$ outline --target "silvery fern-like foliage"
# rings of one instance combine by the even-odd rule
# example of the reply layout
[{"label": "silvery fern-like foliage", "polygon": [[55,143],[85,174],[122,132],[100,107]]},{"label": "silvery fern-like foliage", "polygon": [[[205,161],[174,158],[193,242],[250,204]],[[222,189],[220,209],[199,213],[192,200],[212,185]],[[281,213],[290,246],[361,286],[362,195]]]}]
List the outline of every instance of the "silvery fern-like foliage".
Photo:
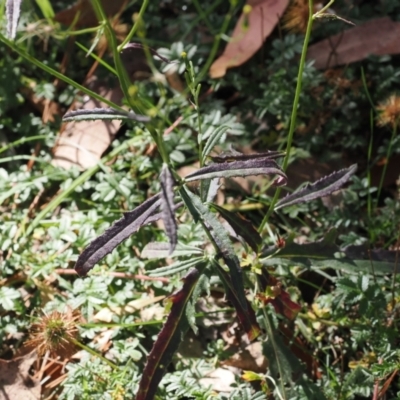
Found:
[{"label": "silvery fern-like foliage", "polygon": [[6,5],[7,30],[7,35],[9,39],[14,39],[16,35],[16,32],[19,18],[20,14],[21,0],[7,0]]}]

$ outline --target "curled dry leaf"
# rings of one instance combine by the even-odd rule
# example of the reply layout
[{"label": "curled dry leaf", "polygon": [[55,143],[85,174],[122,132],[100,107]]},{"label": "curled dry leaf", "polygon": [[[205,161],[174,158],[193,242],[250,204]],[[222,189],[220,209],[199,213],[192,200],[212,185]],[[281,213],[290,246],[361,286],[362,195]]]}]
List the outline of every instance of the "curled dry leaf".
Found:
[{"label": "curled dry leaf", "polygon": [[233,67],[241,65],[252,57],[261,47],[264,41],[271,33],[288,5],[289,0],[249,0],[246,4],[252,8],[249,13],[242,13],[235,27],[230,40],[223,53],[212,65],[210,69],[210,76],[213,78],[219,78],[225,75],[227,69]]}]

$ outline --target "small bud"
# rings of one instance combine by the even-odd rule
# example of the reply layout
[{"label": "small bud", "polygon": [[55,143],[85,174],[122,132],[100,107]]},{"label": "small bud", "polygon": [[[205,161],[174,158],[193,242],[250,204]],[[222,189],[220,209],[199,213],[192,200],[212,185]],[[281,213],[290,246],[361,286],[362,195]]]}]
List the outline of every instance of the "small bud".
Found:
[{"label": "small bud", "polygon": [[246,4],[243,8],[243,14],[250,14],[252,10],[252,6],[248,4]]}]

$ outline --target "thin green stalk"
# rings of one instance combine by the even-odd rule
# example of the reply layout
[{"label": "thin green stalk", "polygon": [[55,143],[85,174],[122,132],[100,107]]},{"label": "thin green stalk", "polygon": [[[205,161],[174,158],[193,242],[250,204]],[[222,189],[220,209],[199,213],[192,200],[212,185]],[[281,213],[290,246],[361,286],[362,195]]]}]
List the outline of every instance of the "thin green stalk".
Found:
[{"label": "thin green stalk", "polygon": [[392,133],[392,134],[386,154],[386,161],[384,165],[378,189],[377,198],[376,202],[378,202],[381,192],[383,184],[384,179],[386,175],[388,163],[390,156],[392,153],[393,143],[396,136],[397,132],[398,121],[396,121],[393,128]]},{"label": "thin green stalk", "polygon": [[72,338],[68,338],[68,340],[76,346],[86,351],[90,354],[96,357],[97,357],[107,364],[113,369],[118,369],[118,366],[106,358],[104,357],[99,353],[87,346],[81,343],[77,340]]},{"label": "thin green stalk", "polygon": [[103,102],[115,109],[122,111],[124,111],[122,107],[118,105],[85,87],[79,84],[73,80],[69,78],[63,74],[55,70],[43,63],[38,60],[34,57],[29,54],[24,50],[20,48],[13,42],[7,39],[0,33],[0,40],[4,43],[10,48],[24,58],[29,62],[34,65],[53,76],[77,89],[83,93],[101,102]]},{"label": "thin green stalk", "polygon": [[101,58],[92,52],[89,52],[89,49],[80,43],[79,42],[75,42],[76,45],[81,49],[86,52],[87,56],[89,54],[93,59],[103,66],[113,74],[116,76],[118,76],[117,71],[110,65]]},{"label": "thin green stalk", "polygon": [[211,34],[213,33],[214,29],[214,28],[207,17],[207,15],[200,4],[199,4],[198,0],[192,0],[195,7],[200,17],[204,22],[207,26]]},{"label": "thin green stalk", "polygon": [[[135,101],[128,91],[131,86],[131,81],[121,60],[119,48],[117,45],[117,40],[113,29],[105,13],[100,0],[91,0],[94,9],[98,18],[103,20],[107,39],[112,49],[114,62],[121,88],[128,103],[130,108],[135,112],[139,114],[146,115],[146,111],[143,105],[140,101]],[[165,148],[162,135],[158,133],[154,127],[150,123],[146,126],[156,144],[164,163],[170,165],[169,155]],[[143,14],[148,2],[147,0],[143,4],[141,10]],[[138,19],[138,24],[141,19]]]},{"label": "thin green stalk", "polygon": [[225,16],[220,32],[215,36],[213,44],[207,60],[205,64],[200,72],[197,77],[196,81],[196,85],[200,82],[207,73],[211,65],[214,60],[218,50],[221,39],[221,37],[227,30],[235,9],[234,2],[229,2],[231,3],[230,8],[228,12]]},{"label": "thin green stalk", "polygon": [[[29,226],[23,237],[29,236],[38,225],[45,216],[55,210],[68,196],[74,192],[76,188],[80,186],[85,182],[92,176],[100,169],[100,163],[97,164],[84,172],[77,178],[73,181],[69,187],[55,197],[36,217]],[[129,147],[130,144],[137,140],[136,138],[132,138],[119,146],[112,151],[105,157],[100,160],[103,164],[110,160]]]},{"label": "thin green stalk", "polygon": [[35,135],[37,136],[25,137],[24,137],[20,139],[6,145],[0,148],[0,154],[4,152],[21,144],[23,144],[32,141],[44,139],[48,138],[48,135]]},{"label": "thin green stalk", "polygon": [[369,231],[371,243],[375,242],[374,241],[374,236],[373,232],[371,228],[372,208],[372,204],[371,189],[370,191],[371,185],[371,168],[372,164],[371,160],[372,160],[373,137],[374,131],[373,132],[374,125],[374,112],[372,108],[370,111],[370,139],[368,149],[368,160],[367,158],[368,164],[367,172],[368,190],[367,209],[368,217]]},{"label": "thin green stalk", "polygon": [[[268,339],[271,343],[272,346],[275,350],[278,347],[275,341],[275,338],[273,325],[265,309],[265,307],[262,307],[263,314],[264,318],[263,319],[264,327],[265,327]],[[287,399],[287,397],[284,384],[283,379],[280,379],[280,381],[281,389],[280,387],[281,392],[280,393],[277,386],[276,389],[279,393],[279,397],[282,398]],[[281,364],[279,358],[280,357],[276,357],[276,360],[275,360],[279,370],[280,376],[283,377],[284,375]]]},{"label": "thin green stalk", "polygon": [[207,9],[205,10],[203,14],[198,16],[193,20],[192,21],[190,25],[185,32],[180,38],[181,41],[184,41],[187,36],[189,35],[194,27],[197,26],[198,22],[202,20],[204,16],[206,16],[212,12],[215,8],[221,4],[224,0],[217,0]]},{"label": "thin green stalk", "polygon": [[122,43],[118,46],[117,51],[120,52],[124,48],[127,43],[129,43],[132,38],[136,32],[143,18],[144,13],[149,3],[149,0],[144,0],[140,9],[139,12],[137,19],[134,24],[131,30],[126,37]]},{"label": "thin green stalk", "polygon": [[[302,51],[297,79],[297,83],[290,122],[289,131],[286,149],[286,153],[282,167],[285,172],[288,165],[293,138],[297,120],[297,113],[301,91],[304,70],[308,46],[311,34],[312,27],[315,16],[313,14],[313,0],[309,0],[309,17]],[[267,213],[263,219],[258,230],[260,232],[262,232],[266,223],[274,210],[274,207],[278,199],[281,192],[281,188],[277,188]]]}]

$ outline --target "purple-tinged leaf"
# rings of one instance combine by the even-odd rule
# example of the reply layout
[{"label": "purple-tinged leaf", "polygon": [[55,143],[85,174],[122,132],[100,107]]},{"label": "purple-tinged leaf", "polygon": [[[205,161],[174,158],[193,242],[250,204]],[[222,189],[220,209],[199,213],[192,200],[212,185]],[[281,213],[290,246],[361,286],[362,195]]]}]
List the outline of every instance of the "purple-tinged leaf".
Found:
[{"label": "purple-tinged leaf", "polygon": [[224,286],[227,298],[232,304],[235,308],[237,313],[238,318],[244,330],[248,336],[249,340],[253,340],[261,334],[261,330],[257,322],[256,316],[254,311],[249,301],[246,298],[246,303],[247,307],[244,309],[238,299],[233,288],[232,282],[229,276],[219,264],[216,261],[212,263],[215,266]]},{"label": "purple-tinged leaf", "polygon": [[15,38],[19,19],[20,14],[21,0],[7,0],[6,5],[7,30],[7,37],[12,40]]},{"label": "purple-tinged leaf", "polygon": [[261,153],[245,154],[240,153],[235,151],[231,152],[222,153],[217,156],[211,156],[212,161],[218,163],[222,163],[236,161],[242,161],[251,160],[259,158],[266,158],[273,159],[283,157],[285,153],[278,151],[269,151]]},{"label": "purple-tinged leaf", "polygon": [[182,339],[189,327],[189,323],[186,314],[186,309],[200,275],[199,269],[192,269],[186,276],[182,287],[179,291],[169,297],[172,304],[170,312],[164,325],[156,340],[150,353],[139,384],[139,389],[136,395],[136,400],[153,400],[158,386],[170,363],[174,354],[177,350]]},{"label": "purple-tinged leaf", "polygon": [[144,46],[140,43],[136,43],[132,42],[125,45],[122,51],[123,52],[130,49],[143,49],[145,48],[149,50],[150,52],[151,53],[156,56],[160,59],[166,63],[171,63],[171,61],[166,58],[162,56],[154,49],[148,46]]},{"label": "purple-tinged leaf", "polygon": [[221,207],[215,204],[211,204],[211,207],[215,209],[230,225],[237,235],[241,236],[252,249],[257,253],[260,246],[262,242],[262,239],[260,235],[250,222],[236,214]]},{"label": "purple-tinged leaf", "polygon": [[275,185],[280,186],[285,185],[287,181],[286,175],[273,159],[266,157],[262,158],[259,158],[242,161],[237,161],[212,164],[202,168],[186,176],[185,179],[188,182],[204,179],[240,177],[252,175],[277,175],[280,177],[275,181]]},{"label": "purple-tinged leaf", "polygon": [[101,235],[92,241],[88,247],[81,253],[75,265],[76,272],[81,276],[86,275],[94,266],[94,265],[108,254],[112,252],[119,244],[134,233],[142,226],[153,221],[152,216],[161,204],[160,193],[147,200],[132,211],[125,213],[121,219],[116,222]]},{"label": "purple-tinged leaf", "polygon": [[263,266],[267,267],[279,265],[291,266],[296,265],[304,266],[305,268],[320,269],[330,268],[347,271],[351,273],[360,273],[360,272],[379,275],[390,274],[394,273],[399,263],[396,251],[389,251],[373,249],[369,249],[365,246],[352,246],[341,248],[335,244],[336,239],[338,234],[336,229],[330,229],[322,240],[314,242],[302,244],[298,244],[293,241],[294,237],[287,239],[284,248],[279,248],[273,247],[265,249],[260,260]]},{"label": "purple-tinged leaf", "polygon": [[203,204],[200,198],[185,188],[182,188],[180,192],[183,200],[187,206],[193,217],[196,221],[201,220],[205,229],[206,229],[213,240],[213,243],[217,250],[219,255],[223,258],[225,263],[229,269],[235,295],[243,309],[247,309],[247,303],[244,288],[243,278],[240,263],[235,253],[234,249],[227,232],[214,213],[211,212],[207,206]]},{"label": "purple-tinged leaf", "polygon": [[309,201],[326,196],[341,188],[350,178],[354,174],[357,169],[357,165],[355,164],[348,168],[337,171],[327,176],[326,176],[311,184],[307,184],[305,187],[290,194],[278,201],[275,207],[275,210],[288,206]]},{"label": "purple-tinged leaf", "polygon": [[164,164],[160,176],[160,181],[162,190],[161,195],[162,202],[161,205],[161,211],[162,217],[167,235],[169,239],[170,245],[170,255],[174,250],[177,243],[177,225],[175,216],[174,211],[174,192],[173,188],[175,183],[174,179],[168,165]]},{"label": "purple-tinged leaf", "polygon": [[90,110],[84,109],[80,109],[68,112],[63,116],[63,122],[77,121],[76,122],[91,120],[132,120],[140,122],[149,122],[151,117],[136,114],[132,112],[117,110],[110,108],[95,108]]}]

